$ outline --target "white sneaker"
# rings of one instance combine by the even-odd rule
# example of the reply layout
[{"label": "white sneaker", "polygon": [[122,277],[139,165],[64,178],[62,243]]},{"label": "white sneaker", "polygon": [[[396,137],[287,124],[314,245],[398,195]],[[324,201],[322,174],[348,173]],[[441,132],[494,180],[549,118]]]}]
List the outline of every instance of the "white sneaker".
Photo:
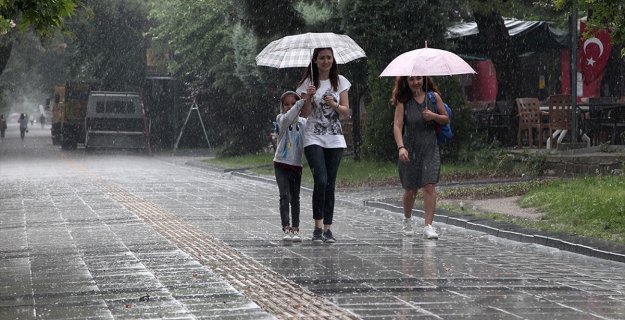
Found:
[{"label": "white sneaker", "polygon": [[438,235],[436,232],[436,231],[432,225],[428,225],[424,227],[423,232],[424,234],[424,238],[429,239],[438,239]]},{"label": "white sneaker", "polygon": [[283,228],[283,235],[284,233],[282,240],[285,241],[290,241],[292,240],[292,236],[291,233],[290,228]]},{"label": "white sneaker", "polygon": [[403,223],[402,229],[402,233],[407,236],[412,236],[414,235],[413,224],[411,218],[404,218]]},{"label": "white sneaker", "polygon": [[293,242],[301,242],[302,240],[302,239],[299,234],[299,230],[293,229],[292,228],[291,233],[292,238],[291,238]]}]

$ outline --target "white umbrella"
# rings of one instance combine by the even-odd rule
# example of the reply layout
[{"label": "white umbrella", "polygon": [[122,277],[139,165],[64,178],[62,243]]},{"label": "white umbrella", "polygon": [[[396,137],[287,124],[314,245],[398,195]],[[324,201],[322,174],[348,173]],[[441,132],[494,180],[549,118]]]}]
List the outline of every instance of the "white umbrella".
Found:
[{"label": "white umbrella", "polygon": [[303,34],[286,36],[280,39],[273,41],[264,48],[256,57],[256,63],[260,66],[266,66],[278,68],[299,67],[305,67],[309,65],[311,61],[313,50],[316,48],[332,48],[335,61],[339,64],[343,64],[361,58],[366,57],[364,50],[352,39],[349,36],[332,33],[307,33]]},{"label": "white umbrella", "polygon": [[457,55],[448,51],[439,49],[429,48],[427,47],[406,52],[395,58],[384,70],[379,76],[444,76],[462,74],[472,74],[477,72],[465,61]]}]

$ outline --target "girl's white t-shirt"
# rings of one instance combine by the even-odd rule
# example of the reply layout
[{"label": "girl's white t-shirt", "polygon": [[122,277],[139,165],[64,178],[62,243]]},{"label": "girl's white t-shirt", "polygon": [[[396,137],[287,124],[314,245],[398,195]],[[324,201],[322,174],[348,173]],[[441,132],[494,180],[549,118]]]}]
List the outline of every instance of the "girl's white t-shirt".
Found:
[{"label": "girl's white t-shirt", "polygon": [[[345,77],[339,75],[338,91],[333,91],[330,80],[319,80],[319,86],[313,98],[312,112],[307,118],[307,122],[304,137],[304,146],[314,145],[318,145],[325,148],[347,148],[346,143],[339,118],[339,113],[328,105],[323,98],[324,95],[331,95],[338,104],[340,97],[340,93],[350,88],[351,84]],[[296,92],[306,94],[306,90],[310,83],[310,79],[306,79],[298,88]]]}]

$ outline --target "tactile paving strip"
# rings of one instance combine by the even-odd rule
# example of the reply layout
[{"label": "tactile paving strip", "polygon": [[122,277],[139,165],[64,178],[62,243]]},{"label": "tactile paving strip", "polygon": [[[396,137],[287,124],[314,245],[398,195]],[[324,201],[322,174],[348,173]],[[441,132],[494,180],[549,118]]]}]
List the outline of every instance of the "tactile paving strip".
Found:
[{"label": "tactile paving strip", "polygon": [[313,293],[301,286],[272,271],[250,258],[233,249],[225,243],[198,230],[191,225],[179,219],[174,215],[156,205],[142,199],[114,186],[102,186],[101,189],[122,205],[136,214],[162,235],[174,243],[181,249],[215,272],[219,274],[234,287],[252,300],[263,309],[279,318],[354,319],[360,318],[347,310],[341,308],[324,298]]}]

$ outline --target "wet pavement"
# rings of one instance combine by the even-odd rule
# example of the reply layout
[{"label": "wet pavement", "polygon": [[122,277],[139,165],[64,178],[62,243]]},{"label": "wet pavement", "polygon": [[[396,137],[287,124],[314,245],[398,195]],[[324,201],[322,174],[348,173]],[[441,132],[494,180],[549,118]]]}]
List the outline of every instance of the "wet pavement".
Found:
[{"label": "wet pavement", "polygon": [[438,241],[400,236],[401,215],[388,207],[365,206],[363,201],[380,198],[379,194],[339,192],[333,231],[338,243],[315,245],[307,238],[312,231],[311,194],[305,190],[302,194],[302,243],[281,242],[276,184],[195,166],[199,157],[160,155],[149,157],[137,152],[62,150],[50,144],[49,131],[33,127],[23,143],[16,127],[10,127],[0,149],[0,319],[201,319],[206,318],[261,319],[283,318],[392,319],[625,319],[625,264],[572,253],[536,244],[512,241],[481,232],[439,222],[435,224],[441,236]]}]

